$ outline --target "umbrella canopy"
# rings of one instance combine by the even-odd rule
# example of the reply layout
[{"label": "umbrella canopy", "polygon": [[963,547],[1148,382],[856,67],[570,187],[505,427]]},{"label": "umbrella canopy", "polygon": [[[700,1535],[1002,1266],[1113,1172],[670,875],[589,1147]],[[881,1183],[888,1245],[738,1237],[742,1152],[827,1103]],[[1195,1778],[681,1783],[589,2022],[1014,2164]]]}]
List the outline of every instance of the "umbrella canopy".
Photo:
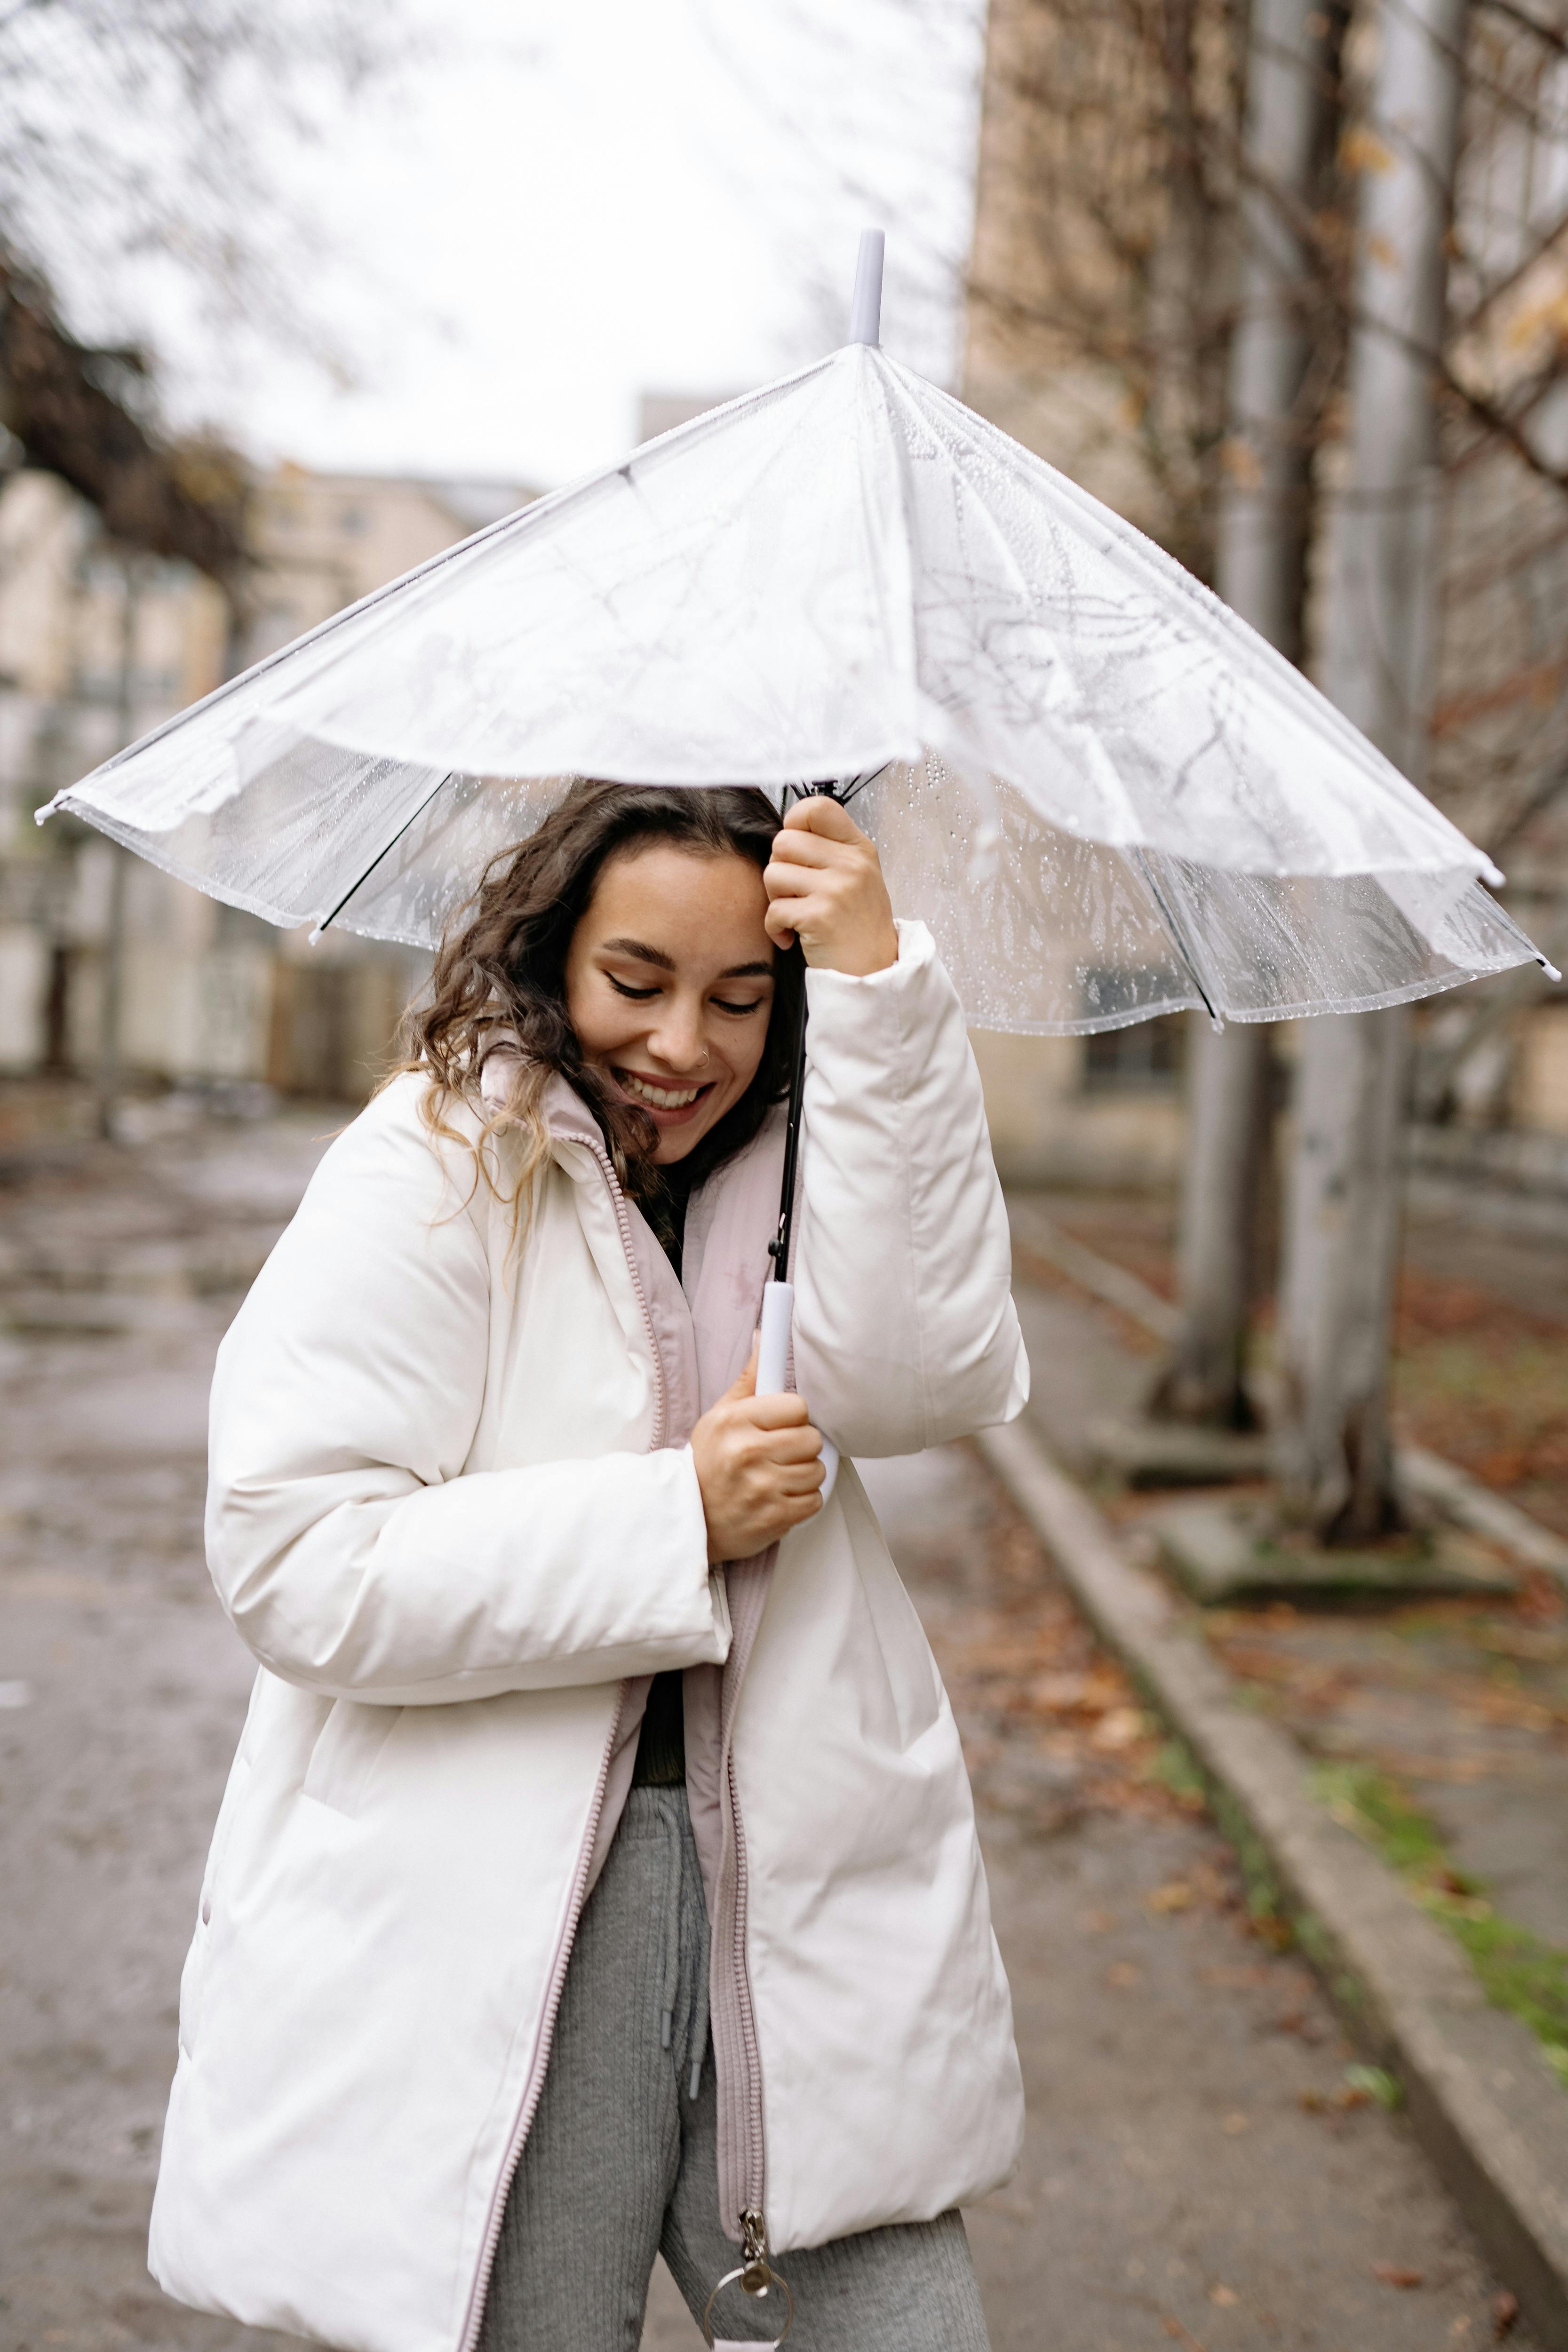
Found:
[{"label": "umbrella canopy", "polygon": [[202,889],[283,926],[331,921],[370,936],[432,945],[493,854],[527,833],[574,775],[690,786],[871,777],[856,809],[879,842],[896,906],[928,920],[975,1024],[1057,1034],[1106,1028],[1188,1005],[1246,1020],[1363,1008],[1415,998],[1537,954],[1481,884],[1501,879],[1480,853],[1279,656],[1152,541],[996,429],[866,341],[664,436],[613,467],[511,516],[323,624],[55,797],[63,807]]}]

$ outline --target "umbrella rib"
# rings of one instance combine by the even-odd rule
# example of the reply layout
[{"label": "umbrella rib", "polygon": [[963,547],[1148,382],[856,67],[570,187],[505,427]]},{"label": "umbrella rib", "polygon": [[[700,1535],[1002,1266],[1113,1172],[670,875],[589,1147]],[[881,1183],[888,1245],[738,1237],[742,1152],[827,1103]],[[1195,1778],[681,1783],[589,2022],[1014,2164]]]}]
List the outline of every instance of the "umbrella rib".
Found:
[{"label": "umbrella rib", "polygon": [[1179,956],[1185,966],[1215,1029],[1223,1029],[1224,1022],[1206,987],[1194,954],[1184,934],[1184,927],[1151,869],[1150,860],[1142,848],[1132,848],[1131,857],[1152,897]]},{"label": "umbrella rib", "polygon": [[310,936],[312,945],[316,942],[401,840],[445,786],[452,782],[459,772],[450,771],[445,772],[383,845],[374,857],[326,915],[315,927]]}]

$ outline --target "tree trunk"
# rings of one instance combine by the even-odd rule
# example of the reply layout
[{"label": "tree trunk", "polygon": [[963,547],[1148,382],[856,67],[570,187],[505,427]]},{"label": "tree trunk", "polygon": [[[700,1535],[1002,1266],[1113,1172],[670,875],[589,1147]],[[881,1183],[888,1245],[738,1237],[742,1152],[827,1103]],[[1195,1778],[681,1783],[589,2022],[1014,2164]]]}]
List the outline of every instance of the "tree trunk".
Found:
[{"label": "tree trunk", "polygon": [[1178,1284],[1183,1325],[1151,1395],[1148,1411],[1157,1420],[1235,1430],[1256,1425],[1245,1379],[1247,1328],[1258,1286],[1260,1204],[1268,1146],[1271,1031],[1266,1024],[1237,1024],[1216,1033],[1205,1014],[1191,1017],[1187,1092],[1187,1135],[1178,1250]]},{"label": "tree trunk", "polygon": [[[1358,210],[1347,482],[1333,520],[1324,685],[1335,703],[1406,772],[1421,781],[1434,610],[1433,528],[1436,486],[1435,359],[1441,331],[1467,0],[1384,0],[1376,18],[1378,54]],[[1302,1024],[1297,1148],[1288,1207],[1281,1292],[1282,1416],[1276,1441],[1285,1507],[1326,1542],[1363,1541],[1398,1522],[1388,1430],[1387,1383],[1401,1211],[1400,1146],[1408,1055],[1408,1013],[1400,1006],[1369,1014],[1321,1018]]]},{"label": "tree trunk", "polygon": [[[1342,11],[1308,0],[1254,0],[1247,93],[1246,152],[1258,181],[1246,197],[1239,312],[1231,347],[1226,482],[1220,507],[1215,580],[1219,594],[1289,659],[1300,662],[1316,391],[1308,382],[1312,354],[1309,263],[1294,224],[1308,217],[1323,151],[1332,131]],[[1259,1231],[1270,1119],[1270,1031],[1243,1024],[1220,1034],[1194,1016],[1189,1057],[1188,1135],[1180,1219],[1179,1295],[1184,1326],[1149,1400],[1154,1418],[1233,1429],[1253,1425],[1245,1377],[1247,1328],[1259,1274]]]},{"label": "tree trunk", "polygon": [[1387,1408],[1390,1334],[1401,1221],[1397,1171],[1409,1028],[1404,1007],[1371,1015],[1324,1017],[1308,1025],[1311,1043],[1300,1064],[1289,1226],[1280,1297],[1281,1376],[1274,1443],[1276,1467],[1289,1513],[1328,1543],[1370,1542],[1400,1524],[1393,1480]]},{"label": "tree trunk", "polygon": [[[101,1139],[113,1140],[122,1079],[121,1063],[127,895],[131,852],[116,842],[111,846],[110,887],[101,971],[99,1060],[96,1079],[96,1125]],[[130,743],[135,735],[137,632],[140,582],[139,560],[126,550],[121,558],[122,596],[117,713],[120,749]]]}]

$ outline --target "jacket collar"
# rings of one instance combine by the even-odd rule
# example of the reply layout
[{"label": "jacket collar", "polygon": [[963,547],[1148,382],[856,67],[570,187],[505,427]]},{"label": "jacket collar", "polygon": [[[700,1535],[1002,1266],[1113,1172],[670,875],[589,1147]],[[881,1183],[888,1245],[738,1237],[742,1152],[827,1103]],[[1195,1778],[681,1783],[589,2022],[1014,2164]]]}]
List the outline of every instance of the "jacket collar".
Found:
[{"label": "jacket collar", "polygon": [[[543,1095],[542,1108],[547,1131],[555,1141],[581,1144],[603,1156],[605,1149],[603,1134],[586,1103],[559,1071],[552,1076]],[[480,1063],[479,1091],[485,1111],[492,1117],[505,1107],[524,1055],[513,1030],[499,1026],[487,1040]]]}]

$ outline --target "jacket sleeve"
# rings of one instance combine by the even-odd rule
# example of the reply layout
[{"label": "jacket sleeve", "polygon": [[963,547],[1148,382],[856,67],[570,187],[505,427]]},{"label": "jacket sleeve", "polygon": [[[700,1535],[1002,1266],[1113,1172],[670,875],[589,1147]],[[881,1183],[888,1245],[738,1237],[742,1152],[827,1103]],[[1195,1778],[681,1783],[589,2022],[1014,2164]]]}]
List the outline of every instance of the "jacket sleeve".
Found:
[{"label": "jacket sleeve", "polygon": [[721,1578],[710,1574],[700,1492],[689,1447],[466,1474],[486,1388],[489,1294],[483,1192],[475,1193],[468,1151],[443,1151],[422,1127],[412,1078],[389,1087],[332,1147],[221,1347],[212,1394],[207,1542],[213,1580],[236,1628],[265,1666],[284,1679],[338,1697],[399,1705],[465,1700],[521,1689],[605,1681],[724,1658],[730,1633]]},{"label": "jacket sleeve", "polygon": [[1009,1227],[990,1149],[980,1081],[957,996],[923,924],[900,922],[900,959],[885,971],[861,979],[822,970],[808,973],[809,1057],[805,1087],[795,1328],[795,1377],[816,1421],[847,1453],[876,1456],[911,1452],[1016,1417],[1028,1397],[1028,1368],[1012,1297]]}]

